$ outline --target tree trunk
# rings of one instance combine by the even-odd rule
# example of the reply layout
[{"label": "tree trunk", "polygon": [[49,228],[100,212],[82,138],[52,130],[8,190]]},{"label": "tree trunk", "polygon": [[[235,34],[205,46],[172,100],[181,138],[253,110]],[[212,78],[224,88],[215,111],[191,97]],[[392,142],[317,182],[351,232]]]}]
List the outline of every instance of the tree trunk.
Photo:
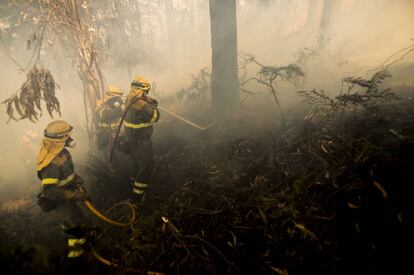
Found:
[{"label": "tree trunk", "polygon": [[165,12],[167,23],[167,27],[169,48],[170,52],[176,51],[177,47],[177,33],[178,35],[177,29],[176,14],[174,9],[173,0],[167,0],[165,3],[165,8],[166,6]]},{"label": "tree trunk", "polygon": [[317,23],[315,22],[319,21],[318,10],[319,5],[320,1],[318,0],[309,0],[309,5],[308,12],[305,25],[307,26],[305,27],[317,26]]},{"label": "tree trunk", "polygon": [[236,10],[236,0],[210,0],[211,37],[212,53],[212,74],[211,78],[212,100],[212,105],[213,113],[216,118],[228,115],[232,113],[239,102],[238,81],[237,56],[237,33]]},{"label": "tree trunk", "polygon": [[338,16],[342,0],[325,0],[324,3],[321,21],[320,28],[320,34],[321,36],[327,38],[331,38],[333,34],[334,36],[333,29],[336,17]]}]

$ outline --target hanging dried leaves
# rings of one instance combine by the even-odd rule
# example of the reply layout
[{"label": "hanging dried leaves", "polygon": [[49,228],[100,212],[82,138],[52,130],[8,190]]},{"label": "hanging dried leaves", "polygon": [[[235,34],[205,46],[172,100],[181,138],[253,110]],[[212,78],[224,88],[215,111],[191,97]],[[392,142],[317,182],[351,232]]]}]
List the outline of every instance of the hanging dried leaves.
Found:
[{"label": "hanging dried leaves", "polygon": [[[57,112],[61,117],[60,104],[55,95],[56,88],[60,87],[55,81],[50,71],[45,68],[41,68],[34,66],[27,74],[27,80],[22,85],[19,92],[2,102],[2,103],[6,105],[6,111],[9,117],[9,121],[12,119],[16,121],[27,118],[34,123],[36,123],[43,112],[41,104],[41,100],[45,101],[47,110],[50,116],[53,118],[53,112]],[[20,117],[18,118],[14,115],[16,110]]]}]

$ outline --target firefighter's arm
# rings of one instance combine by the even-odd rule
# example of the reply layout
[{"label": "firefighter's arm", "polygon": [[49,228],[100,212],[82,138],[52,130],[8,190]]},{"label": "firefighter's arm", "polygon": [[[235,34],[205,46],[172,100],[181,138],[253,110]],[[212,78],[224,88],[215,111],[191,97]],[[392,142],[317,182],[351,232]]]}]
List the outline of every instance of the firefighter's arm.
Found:
[{"label": "firefighter's arm", "polygon": [[52,189],[56,188],[59,183],[59,176],[60,174],[59,167],[52,162],[51,164],[41,170],[38,175],[41,181],[42,191],[44,192],[50,189]]},{"label": "firefighter's arm", "polygon": [[147,98],[146,102],[144,103],[147,103],[143,106],[142,111],[147,119],[148,120],[152,122],[156,122],[159,120],[160,116],[159,109],[158,111],[157,105],[158,107],[158,102],[155,100],[151,98]]},{"label": "firefighter's arm", "polygon": [[58,187],[59,179],[55,184],[55,179],[51,173],[49,172],[45,172],[46,177],[42,178],[42,192],[44,197],[50,200],[57,201],[55,200],[60,200],[64,199],[64,191],[62,188]]},{"label": "firefighter's arm", "polygon": [[153,108],[153,113],[151,121],[154,122],[158,122],[158,121],[160,118],[160,113],[158,108]]},{"label": "firefighter's arm", "polygon": [[155,108],[158,107],[158,101],[150,97],[147,97],[146,100],[147,103],[151,105],[151,106]]},{"label": "firefighter's arm", "polygon": [[84,183],[82,178],[77,174],[75,176],[74,182],[76,186],[76,189],[72,190],[64,190],[63,195],[64,193],[64,198],[67,200],[90,200],[90,199],[84,191],[81,191],[82,188],[83,190]]},{"label": "firefighter's arm", "polygon": [[143,99],[139,99],[133,104],[133,108],[137,110],[142,110],[147,104],[147,102]]}]

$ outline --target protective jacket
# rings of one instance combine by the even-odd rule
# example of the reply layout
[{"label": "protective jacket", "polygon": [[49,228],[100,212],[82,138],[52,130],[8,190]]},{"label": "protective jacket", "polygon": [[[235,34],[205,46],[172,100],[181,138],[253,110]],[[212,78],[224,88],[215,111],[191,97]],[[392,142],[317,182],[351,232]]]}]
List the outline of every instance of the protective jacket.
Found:
[{"label": "protective jacket", "polygon": [[[97,104],[96,112],[98,121],[97,142],[97,147],[100,149],[108,148],[110,146],[111,142],[115,135],[118,125],[123,113],[123,111],[121,107],[122,101],[120,97],[114,97],[98,103]],[[116,103],[118,103],[118,107],[113,106]]]},{"label": "protective jacket", "polygon": [[50,164],[38,171],[38,176],[41,181],[43,194],[51,199],[58,200],[65,199],[63,195],[64,190],[76,190],[76,186],[80,180],[74,171],[74,167],[70,153],[66,149],[62,149],[62,151],[52,160]]},{"label": "protective jacket", "polygon": [[[153,124],[159,120],[160,114],[157,108],[158,102],[148,96],[144,99],[139,99],[133,104],[125,118],[124,124],[125,130],[125,138],[130,141],[143,140],[151,138],[153,131]],[[133,99],[130,92],[127,98],[126,105],[127,107]]]}]

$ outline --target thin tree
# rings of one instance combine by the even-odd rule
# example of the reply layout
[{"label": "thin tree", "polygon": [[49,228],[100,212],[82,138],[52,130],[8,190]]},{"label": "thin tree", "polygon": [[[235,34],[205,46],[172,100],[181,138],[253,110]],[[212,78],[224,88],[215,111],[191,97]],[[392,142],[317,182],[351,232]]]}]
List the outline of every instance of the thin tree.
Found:
[{"label": "thin tree", "polygon": [[239,102],[238,79],[237,56],[237,32],[236,9],[236,0],[210,0],[211,37],[212,55],[212,75],[211,79],[212,97],[212,107],[214,116],[219,117],[230,114]]},{"label": "thin tree", "polygon": [[342,0],[325,0],[324,3],[323,9],[320,26],[320,34],[322,37],[329,38],[333,35],[333,27],[337,16],[338,16]]}]

